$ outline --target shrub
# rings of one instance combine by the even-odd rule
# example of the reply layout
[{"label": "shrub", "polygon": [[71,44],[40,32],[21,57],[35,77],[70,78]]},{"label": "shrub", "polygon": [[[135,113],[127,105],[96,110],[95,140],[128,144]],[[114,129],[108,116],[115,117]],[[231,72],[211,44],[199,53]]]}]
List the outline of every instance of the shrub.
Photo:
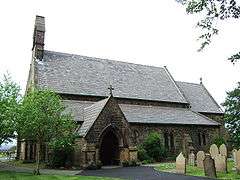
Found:
[{"label": "shrub", "polygon": [[162,144],[161,139],[161,138],[160,134],[156,133],[157,132],[152,132],[147,136],[142,145],[139,146],[138,150],[139,160],[144,161],[142,160],[151,161],[159,161],[166,157],[166,151]]},{"label": "shrub", "polygon": [[149,164],[154,162],[153,159],[148,159],[150,160],[144,160],[143,159],[142,164]]},{"label": "shrub", "polygon": [[220,137],[216,137],[218,138],[215,138],[214,143],[215,144],[219,147],[221,146],[219,145],[226,144],[225,140],[223,139],[225,138]]},{"label": "shrub", "polygon": [[132,161],[123,161],[122,164],[123,167],[131,167],[140,166],[140,163],[134,160],[130,160]]},{"label": "shrub", "polygon": [[122,164],[123,167],[129,167],[129,161],[123,161]]},{"label": "shrub", "polygon": [[48,167],[49,166],[51,168],[57,168],[64,167],[68,168],[71,167],[72,163],[71,164],[72,160],[72,151],[60,150],[54,150],[49,157]]},{"label": "shrub", "polygon": [[146,150],[141,146],[138,148],[138,158],[140,161],[149,160],[151,159],[149,155],[148,155]]}]

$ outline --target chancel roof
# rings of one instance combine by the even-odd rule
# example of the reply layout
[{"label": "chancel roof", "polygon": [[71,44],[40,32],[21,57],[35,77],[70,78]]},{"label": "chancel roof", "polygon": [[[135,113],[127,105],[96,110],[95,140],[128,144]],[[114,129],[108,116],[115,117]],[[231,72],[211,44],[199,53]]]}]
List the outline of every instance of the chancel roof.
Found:
[{"label": "chancel roof", "polygon": [[121,104],[120,107],[126,118],[130,123],[142,123],[161,124],[165,124],[186,125],[220,125],[220,124],[198,113],[194,112],[190,109],[186,108],[164,107],[158,106],[149,106],[133,105]]},{"label": "chancel roof", "polygon": [[210,113],[223,113],[222,109],[220,107],[216,102],[214,99],[204,86],[203,84],[198,84],[183,82],[177,82],[178,85],[182,91],[185,96],[185,97],[190,104],[192,110],[197,112]]},{"label": "chancel roof", "polygon": [[[137,105],[123,104],[119,104],[119,106],[126,118],[129,123],[160,124],[165,124],[188,125],[207,125],[211,126],[212,125],[216,126],[220,124],[212,120],[205,116],[191,110],[192,109],[186,108],[165,107],[159,106],[149,106]],[[100,101],[95,103],[91,102],[86,103],[86,101],[64,101],[64,103],[67,107],[69,111],[73,112],[74,117],[76,121],[87,121],[83,122],[83,126],[81,132],[81,134],[85,132],[88,128],[87,127],[92,125],[92,123],[96,120],[97,116],[104,107],[107,101],[107,99]]]},{"label": "chancel roof", "polygon": [[108,96],[109,93],[108,88],[110,83],[115,89],[113,93],[114,97],[148,100],[173,102],[182,103],[187,103],[187,102],[169,73],[165,68],[142,65],[129,63],[96,58],[77,55],[67,54],[49,51],[44,51],[44,56],[42,61],[38,61],[37,65],[38,73],[38,85],[41,87],[46,87],[59,93],[96,96]]}]

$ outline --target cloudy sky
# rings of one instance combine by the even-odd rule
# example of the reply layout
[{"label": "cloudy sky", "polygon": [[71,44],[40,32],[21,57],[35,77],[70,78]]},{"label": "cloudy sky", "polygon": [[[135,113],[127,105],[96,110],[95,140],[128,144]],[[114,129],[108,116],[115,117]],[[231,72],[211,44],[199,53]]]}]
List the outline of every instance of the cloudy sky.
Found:
[{"label": "cloudy sky", "polygon": [[173,76],[175,80],[199,83],[199,78],[203,77],[203,82],[219,104],[224,101],[226,94],[225,92],[234,88],[240,79],[240,62],[234,65],[226,60],[228,56],[240,50],[240,38],[239,34],[240,28],[240,21],[230,21],[219,24],[220,28],[220,33],[214,40],[214,41],[207,49],[200,53],[196,51],[200,45],[196,40],[198,33],[195,27],[198,17],[188,16],[182,6],[174,0],[123,0],[119,1],[105,0],[75,0],[62,1],[58,0],[21,0],[9,0],[0,2],[0,71],[1,75],[7,71],[11,74],[14,80],[18,82],[23,90],[25,89],[31,58],[31,53],[33,29],[35,15],[41,15],[46,17],[46,30],[45,49],[63,52],[110,59],[149,65],[160,66],[166,65]]}]

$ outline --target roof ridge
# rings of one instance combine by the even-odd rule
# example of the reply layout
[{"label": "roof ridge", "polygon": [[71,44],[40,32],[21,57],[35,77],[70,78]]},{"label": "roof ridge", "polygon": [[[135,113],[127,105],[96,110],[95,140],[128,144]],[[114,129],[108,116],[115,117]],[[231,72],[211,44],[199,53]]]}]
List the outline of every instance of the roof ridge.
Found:
[{"label": "roof ridge", "polygon": [[200,86],[202,84],[189,82],[181,81],[175,81],[178,83],[185,83],[189,84],[198,85]]},{"label": "roof ridge", "polygon": [[177,90],[182,97],[184,101],[185,99],[185,103],[186,101],[189,105],[190,104],[188,100],[187,100],[185,95],[184,94],[181,90],[179,86],[177,84],[175,80],[168,69],[167,68],[165,65],[164,68],[167,74],[170,78]]},{"label": "roof ridge", "polygon": [[77,54],[68,53],[55,51],[49,50],[44,50],[44,52],[49,53],[56,53],[60,55],[73,56],[77,56],[81,57],[88,58],[88,60],[99,60],[112,61],[120,63],[125,63],[135,65],[148,67],[159,68],[164,69],[164,67],[151,65],[144,64],[140,64],[124,61],[118,60],[106,58],[92,57],[94,56],[88,56]]}]

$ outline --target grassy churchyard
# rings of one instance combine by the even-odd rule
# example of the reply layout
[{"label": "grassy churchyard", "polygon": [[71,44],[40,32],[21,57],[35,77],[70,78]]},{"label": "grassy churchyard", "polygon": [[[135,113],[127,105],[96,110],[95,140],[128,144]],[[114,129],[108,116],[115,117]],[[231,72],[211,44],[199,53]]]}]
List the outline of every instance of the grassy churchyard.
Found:
[{"label": "grassy churchyard", "polygon": [[[234,162],[231,160],[229,160],[227,164],[228,172],[229,173],[225,173],[217,172],[217,179],[225,179],[229,180],[236,179],[240,179],[240,174],[238,174],[237,175],[236,170],[232,170],[234,169]],[[204,174],[204,170],[200,168],[196,167],[198,166],[193,166],[187,165],[186,170],[186,175],[197,176],[205,176]],[[176,167],[175,163],[161,163],[160,165],[155,168],[155,169],[160,171],[167,172],[175,173],[175,169]]]},{"label": "grassy churchyard", "polygon": [[121,179],[100,177],[80,176],[72,176],[48,175],[35,175],[28,173],[20,173],[5,171],[0,172],[0,179],[5,180],[24,180],[33,180],[31,179],[38,180],[66,180],[64,179],[73,180],[119,180]]}]

